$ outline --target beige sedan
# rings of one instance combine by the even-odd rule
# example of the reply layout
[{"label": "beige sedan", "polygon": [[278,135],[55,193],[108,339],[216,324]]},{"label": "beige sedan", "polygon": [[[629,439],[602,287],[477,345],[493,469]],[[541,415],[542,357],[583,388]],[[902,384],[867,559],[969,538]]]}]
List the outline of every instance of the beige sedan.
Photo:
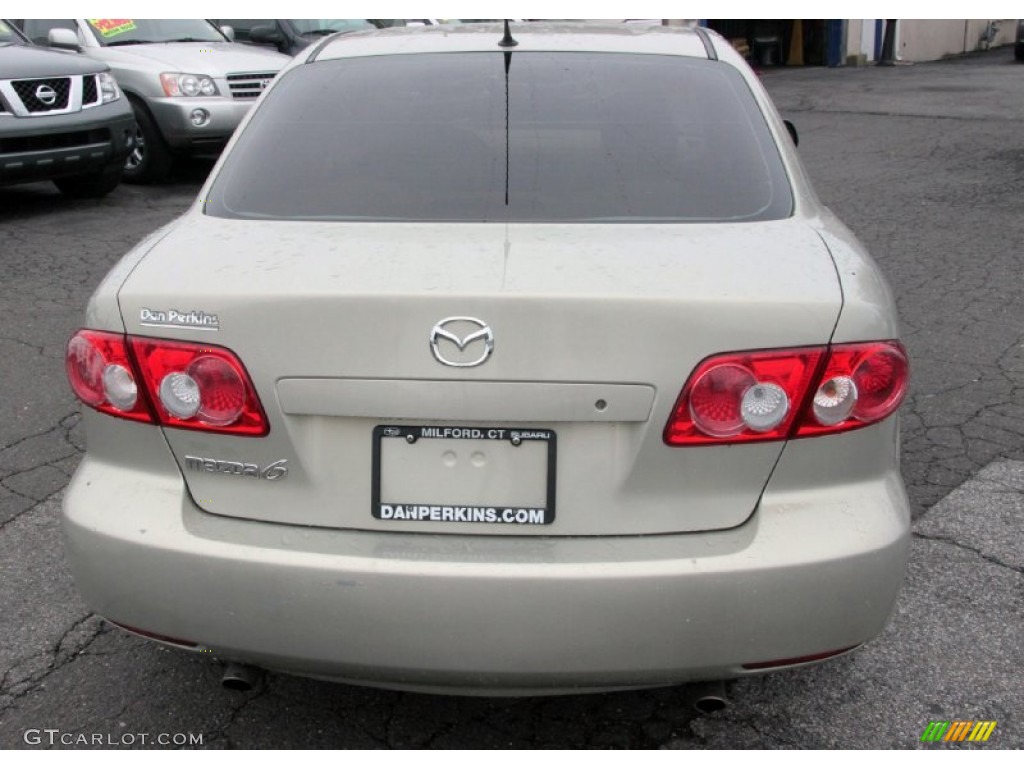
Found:
[{"label": "beige sedan", "polygon": [[907,559],[909,512],[898,464],[898,408],[907,389],[907,361],[885,279],[856,239],[814,196],[787,131],[756,77],[723,39],[699,29],[514,24],[380,30],[327,38],[284,69],[243,124],[188,213],[131,250],[98,288],[67,353],[69,379],[84,408],[89,449],[64,499],[64,526],[77,586],[96,613],[137,634],[230,661],[278,671],[402,689],[507,694],[610,689],[725,679],[815,662],[849,651],[879,634],[891,614]]}]

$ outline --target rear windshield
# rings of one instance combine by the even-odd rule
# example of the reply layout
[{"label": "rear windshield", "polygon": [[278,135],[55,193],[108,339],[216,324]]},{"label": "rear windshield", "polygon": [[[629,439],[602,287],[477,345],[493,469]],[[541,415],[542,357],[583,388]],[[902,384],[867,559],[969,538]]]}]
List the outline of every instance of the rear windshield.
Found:
[{"label": "rear windshield", "polygon": [[726,64],[673,56],[544,52],[399,55],[333,60],[298,67],[282,78],[257,111],[214,182],[205,212],[217,217],[361,221],[588,221],[746,221],[784,218],[792,214],[792,192],[762,113],[739,73]]}]

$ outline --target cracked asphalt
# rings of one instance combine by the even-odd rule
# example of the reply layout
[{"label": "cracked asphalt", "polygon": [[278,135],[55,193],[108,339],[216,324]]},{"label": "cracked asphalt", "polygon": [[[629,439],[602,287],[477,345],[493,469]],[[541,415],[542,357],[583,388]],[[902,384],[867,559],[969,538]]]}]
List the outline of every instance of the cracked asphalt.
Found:
[{"label": "cracked asphalt", "polygon": [[[136,241],[186,208],[210,165],[188,162],[161,188],[122,186],[102,202],[68,202],[46,184],[0,189],[0,611],[0,748],[24,747],[28,729],[57,729],[82,747],[81,734],[128,746],[153,746],[158,734],[191,734],[211,748],[621,747],[626,748],[1018,748],[1024,745],[1024,296],[1021,281],[1024,241],[1024,71],[1005,48],[959,60],[890,68],[775,71],[763,77],[778,106],[800,131],[800,150],[819,194],[867,244],[893,285],[913,366],[912,392],[903,410],[903,468],[915,520],[910,569],[893,621],[882,636],[856,653],[817,667],[729,683],[730,709],[710,716],[695,716],[687,688],[598,695],[517,699],[442,697],[397,693],[270,675],[249,694],[222,691],[215,660],[167,650],[114,630],[90,613],[77,596],[63,557],[58,517],[61,494],[83,451],[78,408],[65,383],[62,360],[65,339],[79,325],[88,295],[112,264]],[[918,739],[930,720],[998,720],[998,727],[985,745],[923,745]]]}]

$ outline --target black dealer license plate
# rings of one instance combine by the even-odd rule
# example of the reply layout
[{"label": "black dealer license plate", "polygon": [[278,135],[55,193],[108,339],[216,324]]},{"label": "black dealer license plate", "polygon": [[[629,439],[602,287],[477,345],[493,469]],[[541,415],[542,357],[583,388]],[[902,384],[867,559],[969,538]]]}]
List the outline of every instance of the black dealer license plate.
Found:
[{"label": "black dealer license plate", "polygon": [[556,436],[553,431],[542,429],[512,429],[504,427],[410,426],[379,425],[373,431],[372,516],[380,520],[519,525],[549,525],[555,519],[555,482]]}]

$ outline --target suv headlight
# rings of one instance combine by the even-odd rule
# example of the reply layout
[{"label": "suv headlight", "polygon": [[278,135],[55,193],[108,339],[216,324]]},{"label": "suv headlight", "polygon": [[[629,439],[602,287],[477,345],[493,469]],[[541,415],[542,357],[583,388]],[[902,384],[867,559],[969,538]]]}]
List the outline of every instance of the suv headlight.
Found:
[{"label": "suv headlight", "polygon": [[120,90],[113,75],[105,72],[99,73],[97,78],[101,97],[101,103],[106,103],[114,101],[120,98],[121,94]]},{"label": "suv headlight", "polygon": [[182,96],[190,97],[213,96],[220,94],[212,78],[207,75],[182,73],[161,73],[160,78],[162,87],[167,96],[175,97]]}]

